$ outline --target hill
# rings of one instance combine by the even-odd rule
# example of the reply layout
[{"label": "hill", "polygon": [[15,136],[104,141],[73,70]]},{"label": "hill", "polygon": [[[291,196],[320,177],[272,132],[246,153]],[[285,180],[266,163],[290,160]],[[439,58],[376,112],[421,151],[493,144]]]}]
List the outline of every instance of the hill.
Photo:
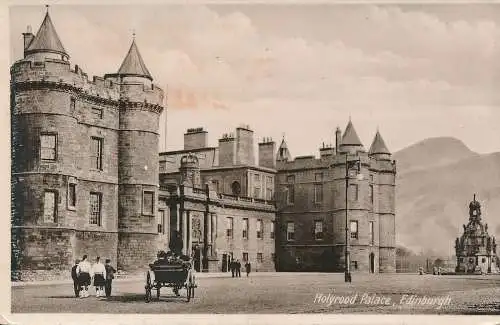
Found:
[{"label": "hill", "polygon": [[480,155],[469,150],[461,141],[451,138],[436,138],[425,140],[402,150],[394,154],[394,158],[398,160],[398,169],[396,199],[397,219],[397,243],[417,252],[422,251],[431,251],[448,256],[454,254],[454,239],[462,233],[462,225],[468,221],[468,205],[475,192],[482,205],[483,217],[484,222],[488,223],[490,233],[500,239],[500,170],[500,153]]}]

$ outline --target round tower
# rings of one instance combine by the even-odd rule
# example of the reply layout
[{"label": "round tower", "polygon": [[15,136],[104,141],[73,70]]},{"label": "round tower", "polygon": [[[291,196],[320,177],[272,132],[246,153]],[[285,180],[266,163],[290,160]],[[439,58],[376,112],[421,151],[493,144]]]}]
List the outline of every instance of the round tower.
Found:
[{"label": "round tower", "polygon": [[159,141],[159,121],[160,115],[163,110],[163,91],[152,83],[153,79],[145,65],[140,54],[134,38],[125,58],[117,73],[106,75],[105,78],[119,84],[120,90],[120,103],[118,149],[118,254],[118,267],[124,269],[131,269],[142,267],[155,258],[156,250],[157,227],[156,222],[159,175],[158,147]]},{"label": "round tower", "polygon": [[391,154],[386,145],[378,129],[369,151],[370,163],[372,172],[373,204],[373,214],[378,220],[378,227],[377,231],[379,238],[379,262],[380,272],[389,273],[396,272],[396,250],[395,197],[396,163],[391,159]]}]

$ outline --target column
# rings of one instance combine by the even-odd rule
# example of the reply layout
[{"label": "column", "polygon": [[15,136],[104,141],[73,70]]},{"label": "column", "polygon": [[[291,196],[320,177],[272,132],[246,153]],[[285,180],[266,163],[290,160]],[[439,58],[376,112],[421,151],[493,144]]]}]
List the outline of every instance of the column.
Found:
[{"label": "column", "polygon": [[190,211],[187,211],[187,253],[186,255],[191,256],[192,250],[192,213],[191,215]]},{"label": "column", "polygon": [[211,230],[212,232],[211,225],[211,213],[207,213],[206,217],[207,219],[207,237],[208,243],[207,241],[208,247],[207,256],[212,256],[212,237]]},{"label": "column", "polygon": [[177,231],[181,231],[181,217],[179,209],[179,205],[177,203],[176,205],[176,229]]},{"label": "column", "polygon": [[215,213],[211,213],[211,235],[212,251],[212,255],[215,256],[216,254],[216,247],[217,229],[217,216]]},{"label": "column", "polygon": [[182,231],[183,249],[183,254],[187,255],[187,245],[188,241],[187,234],[187,213],[184,209],[182,212]]}]

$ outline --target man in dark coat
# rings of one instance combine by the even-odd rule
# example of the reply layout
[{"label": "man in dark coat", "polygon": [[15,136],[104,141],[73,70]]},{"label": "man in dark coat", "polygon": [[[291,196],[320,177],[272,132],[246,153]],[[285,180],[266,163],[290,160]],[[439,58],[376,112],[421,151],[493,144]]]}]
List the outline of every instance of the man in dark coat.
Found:
[{"label": "man in dark coat", "polygon": [[241,262],[238,260],[236,260],[236,275],[237,277],[241,277]]},{"label": "man in dark coat", "polygon": [[110,263],[111,261],[110,259],[106,259],[105,264],[106,276],[105,293],[106,297],[110,297],[111,295],[112,285],[112,281],[114,278],[114,273],[116,273],[116,271],[112,266]]},{"label": "man in dark coat", "polygon": [[251,266],[250,262],[247,261],[245,265],[246,273],[248,278],[250,271],[251,273]]},{"label": "man in dark coat", "polygon": [[79,281],[78,279],[77,268],[80,261],[77,259],[76,261],[75,259],[75,264],[72,268],[71,271],[71,275],[73,280],[74,286],[74,292],[76,297],[79,297],[80,287]]},{"label": "man in dark coat", "polygon": [[231,260],[230,264],[230,268],[232,275],[233,279],[235,277],[236,265],[236,264],[234,260]]},{"label": "man in dark coat", "polygon": [[183,243],[183,241],[181,235],[178,231],[174,230],[171,238],[169,244],[169,248],[175,255],[180,256],[182,255]]}]

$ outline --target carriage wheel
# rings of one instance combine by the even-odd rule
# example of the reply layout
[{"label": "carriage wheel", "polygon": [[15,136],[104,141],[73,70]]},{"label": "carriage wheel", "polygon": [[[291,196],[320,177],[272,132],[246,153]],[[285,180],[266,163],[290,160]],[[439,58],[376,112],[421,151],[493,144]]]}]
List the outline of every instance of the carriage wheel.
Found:
[{"label": "carriage wheel", "polygon": [[146,278],[146,282],[145,291],[146,289],[145,298],[145,302],[148,303],[151,301],[151,287],[152,289],[150,273],[148,271]]}]

